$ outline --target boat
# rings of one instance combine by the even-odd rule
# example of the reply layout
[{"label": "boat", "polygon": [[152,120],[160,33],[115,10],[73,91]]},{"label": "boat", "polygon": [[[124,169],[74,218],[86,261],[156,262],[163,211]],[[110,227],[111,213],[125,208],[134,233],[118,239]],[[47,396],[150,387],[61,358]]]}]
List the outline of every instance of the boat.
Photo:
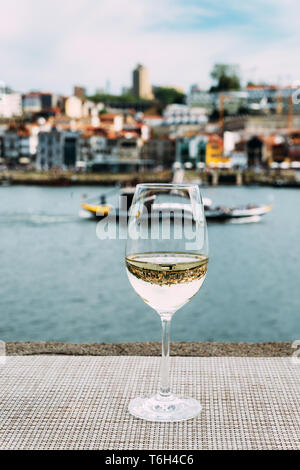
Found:
[{"label": "boat", "polygon": [[[115,209],[112,205],[107,203],[107,197],[111,194],[116,192],[116,188],[113,188],[113,190],[105,194],[102,194],[97,200],[97,204],[95,198],[87,200],[81,203],[81,207],[84,211],[88,213],[93,217],[97,219],[101,219],[108,216]],[[121,203],[123,206],[116,210],[119,217],[121,214],[126,217],[127,217],[133,198],[135,191],[135,187],[126,187],[120,189],[119,197],[124,196],[121,199]],[[119,186],[116,187],[119,189]]]},{"label": "boat", "polygon": [[[258,221],[264,215],[271,211],[273,206],[271,205],[250,205],[235,207],[218,206],[216,207],[212,206],[212,201],[208,198],[203,198],[203,202],[206,218],[208,222],[224,222],[235,219]],[[114,207],[106,202],[107,194],[100,196],[100,200],[96,205],[88,201],[82,203],[80,207],[94,218],[100,220],[113,213],[117,220],[128,218],[129,211],[135,191],[135,187],[126,187],[120,189],[121,202],[121,206],[115,209]],[[170,214],[170,210],[174,213],[176,217],[180,215],[182,218],[182,212],[185,207],[179,203],[173,204],[171,208],[170,205],[159,204],[155,204],[155,196],[151,196],[147,202],[148,208],[148,216],[155,211],[159,211],[162,213]]]},{"label": "boat", "polygon": [[225,207],[210,207],[205,210],[205,216],[208,221],[214,221],[221,222],[228,221],[234,219],[241,219],[245,220],[248,219],[254,221],[259,221],[261,217],[271,211],[273,207],[272,205],[249,205],[247,206],[235,207],[231,208]]},{"label": "boat", "polygon": [[277,179],[273,182],[272,186],[278,188],[300,188],[300,181],[294,180],[287,180],[281,179]]}]

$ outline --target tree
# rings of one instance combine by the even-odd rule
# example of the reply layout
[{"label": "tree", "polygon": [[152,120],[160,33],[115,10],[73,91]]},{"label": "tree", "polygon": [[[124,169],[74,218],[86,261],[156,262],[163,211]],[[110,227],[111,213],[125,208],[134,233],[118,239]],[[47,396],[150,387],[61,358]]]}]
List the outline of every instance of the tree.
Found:
[{"label": "tree", "polygon": [[184,103],[185,95],[179,91],[173,88],[163,87],[155,87],[154,90],[154,94],[156,99],[164,106],[175,103],[179,104],[183,104]]},{"label": "tree", "polygon": [[226,64],[215,64],[211,73],[211,78],[214,80],[215,84],[210,88],[210,92],[229,91],[239,90],[241,86],[240,81],[239,70],[238,66]]},{"label": "tree", "polygon": [[116,106],[116,107],[121,104],[125,105],[127,104],[128,105],[138,103],[149,103],[149,100],[147,100],[140,98],[135,97],[133,94],[128,93],[126,94],[120,95],[100,94],[96,94],[92,96],[90,96],[87,98],[95,102],[101,102],[107,105]]}]

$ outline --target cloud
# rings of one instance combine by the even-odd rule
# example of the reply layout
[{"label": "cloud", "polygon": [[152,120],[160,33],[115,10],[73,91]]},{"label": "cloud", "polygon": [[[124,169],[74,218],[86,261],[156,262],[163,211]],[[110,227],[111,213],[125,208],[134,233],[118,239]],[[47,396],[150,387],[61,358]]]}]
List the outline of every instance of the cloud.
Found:
[{"label": "cloud", "polygon": [[299,34],[297,22],[299,8],[296,0],[254,0],[250,3],[231,0],[223,4],[216,0],[196,2],[191,0],[162,0],[155,2],[148,0],[72,0],[53,0],[49,2],[11,0],[2,5],[2,25],[0,30],[1,78],[14,88],[23,91],[34,88],[69,93],[74,83],[86,85],[90,93],[110,79],[112,91],[118,92],[121,86],[131,84],[131,71],[138,61],[149,67],[151,82],[157,84],[177,84],[188,88],[191,83],[198,82],[204,87],[209,85],[209,72],[214,62],[239,63],[245,79],[261,79],[276,82],[280,74],[283,80],[300,78],[300,68],[296,59],[298,50]]}]

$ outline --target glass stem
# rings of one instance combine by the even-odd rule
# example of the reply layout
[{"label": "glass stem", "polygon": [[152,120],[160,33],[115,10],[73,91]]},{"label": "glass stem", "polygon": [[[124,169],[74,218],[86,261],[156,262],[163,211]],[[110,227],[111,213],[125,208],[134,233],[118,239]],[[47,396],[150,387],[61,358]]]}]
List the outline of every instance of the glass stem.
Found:
[{"label": "glass stem", "polygon": [[170,329],[171,317],[163,318],[161,319],[162,323],[162,354],[161,358],[160,379],[160,389],[159,393],[161,397],[168,397],[170,394],[170,390],[169,367],[169,343]]}]

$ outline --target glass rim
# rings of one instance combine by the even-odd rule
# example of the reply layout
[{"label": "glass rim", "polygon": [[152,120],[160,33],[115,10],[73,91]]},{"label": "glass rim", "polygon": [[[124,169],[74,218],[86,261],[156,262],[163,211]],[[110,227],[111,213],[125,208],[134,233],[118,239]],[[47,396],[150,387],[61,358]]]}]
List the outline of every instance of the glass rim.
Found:
[{"label": "glass rim", "polygon": [[199,185],[194,183],[138,183],[136,186],[136,188],[144,187],[147,188],[181,188],[179,189],[188,188],[198,188],[199,190]]}]

